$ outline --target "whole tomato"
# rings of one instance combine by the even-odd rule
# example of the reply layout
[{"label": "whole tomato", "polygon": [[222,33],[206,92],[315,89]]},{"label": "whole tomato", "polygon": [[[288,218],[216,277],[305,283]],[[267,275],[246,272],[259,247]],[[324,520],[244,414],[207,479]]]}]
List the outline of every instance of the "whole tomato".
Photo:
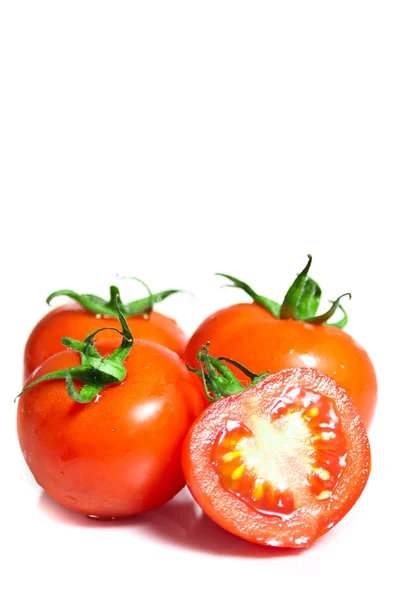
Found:
[{"label": "whole tomato", "polygon": [[181,447],[188,428],[205,406],[206,400],[197,377],[188,371],[176,353],[153,342],[137,340],[131,349],[132,341],[128,327],[124,327],[122,345],[116,349],[116,341],[103,341],[93,346],[93,334],[82,343],[67,339],[62,340],[70,349],[49,357],[26,382],[26,387],[19,400],[17,419],[18,437],[24,457],[37,482],[52,498],[65,507],[83,514],[106,518],[130,516],[155,508],[172,498],[185,484],[180,461]]},{"label": "whole tomato", "polygon": [[[62,290],[52,293],[47,300],[48,304],[57,296],[66,296],[74,300],[52,310],[41,319],[34,328],[27,341],[24,354],[24,381],[41,364],[52,355],[63,350],[61,342],[62,336],[67,336],[77,339],[82,339],[96,328],[104,328],[98,335],[98,339],[111,339],[116,337],[112,329],[120,325],[114,305],[114,299],[119,293],[118,287],[110,286],[111,300],[106,301],[96,296],[87,294],[80,295],[70,290]],[[122,305],[122,311],[128,320],[130,328],[134,337],[155,342],[169,348],[181,356],[184,352],[187,339],[184,333],[174,320],[153,310],[154,305],[180,290],[168,290],[157,294],[149,293],[148,297]]]},{"label": "whole tomato", "polygon": [[[369,428],[374,415],[377,399],[377,382],[374,367],[366,351],[349,335],[343,331],[347,318],[339,297],[325,314],[316,316],[321,296],[320,286],[308,276],[311,260],[309,256],[307,265],[289,289],[281,305],[255,293],[248,285],[230,276],[226,276],[233,284],[247,292],[255,302],[251,304],[237,304],[218,311],[201,323],[188,342],[185,354],[186,363],[197,368],[197,353],[203,344],[210,342],[210,352],[216,356],[228,356],[247,366],[255,372],[269,371],[274,373],[286,368],[314,368],[334,379],[349,393],[361,416],[365,426]],[[327,323],[338,308],[343,312],[342,318],[334,324]],[[234,368],[235,374],[244,380],[244,375]]]}]

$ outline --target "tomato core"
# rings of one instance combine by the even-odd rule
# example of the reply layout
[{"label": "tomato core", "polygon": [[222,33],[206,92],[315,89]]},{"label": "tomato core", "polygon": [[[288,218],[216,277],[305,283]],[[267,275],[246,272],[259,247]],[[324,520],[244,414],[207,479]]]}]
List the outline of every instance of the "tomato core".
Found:
[{"label": "tomato core", "polygon": [[268,413],[263,415],[252,414],[247,425],[239,421],[227,420],[223,429],[217,434],[212,453],[212,463],[223,487],[257,512],[286,519],[297,509],[303,506],[311,496],[323,501],[330,497],[346,465],[347,455],[346,441],[333,400],[328,397],[304,388],[292,387],[275,399]]}]

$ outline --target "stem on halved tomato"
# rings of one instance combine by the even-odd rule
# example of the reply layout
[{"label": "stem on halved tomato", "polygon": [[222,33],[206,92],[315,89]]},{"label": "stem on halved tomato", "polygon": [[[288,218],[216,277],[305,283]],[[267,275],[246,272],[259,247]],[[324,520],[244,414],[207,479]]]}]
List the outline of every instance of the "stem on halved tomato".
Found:
[{"label": "stem on halved tomato", "polygon": [[[347,293],[340,296],[333,302],[331,308],[321,315],[317,315],[318,310],[321,298],[321,289],[317,282],[308,276],[312,261],[312,256],[308,253],[308,260],[306,265],[300,274],[295,279],[286,293],[282,305],[256,293],[249,285],[236,278],[226,274],[218,273],[216,274],[224,277],[230,281],[229,287],[235,287],[243,290],[251,297],[253,301],[267,310],[278,319],[291,319],[318,324],[324,324],[341,328],[345,327],[348,321],[348,317],[340,302],[343,297],[347,296],[351,299],[351,294]],[[328,322],[338,309],[342,312],[342,318],[334,323]]]},{"label": "stem on halved tomato", "polygon": [[[209,355],[208,344],[204,344],[196,356],[200,364],[200,368],[196,369],[187,364],[187,368],[201,377],[203,382],[205,393],[208,399],[211,403],[222,398],[236,394],[251,387],[265,378],[270,372],[266,372],[258,375],[234,360],[223,356],[217,358]],[[233,373],[222,361],[229,363],[241,370],[245,375],[251,379],[251,383],[245,387]]]},{"label": "stem on halved tomato", "polygon": [[[67,337],[62,337],[62,343],[66,348],[70,348],[79,352],[81,357],[81,366],[58,370],[40,377],[24,388],[17,398],[28,390],[44,381],[61,379],[65,379],[68,395],[74,400],[80,403],[87,403],[97,396],[104,387],[116,383],[122,382],[126,376],[126,369],[123,364],[131,350],[133,343],[132,335],[126,320],[120,309],[119,298],[117,294],[114,296],[115,310],[121,325],[121,331],[116,328],[101,328],[94,331],[85,337],[84,341],[80,341]],[[106,329],[115,330],[122,338],[121,345],[113,352],[104,358],[94,346],[95,334]],[[75,386],[73,380],[79,380],[84,384],[79,392]]]}]

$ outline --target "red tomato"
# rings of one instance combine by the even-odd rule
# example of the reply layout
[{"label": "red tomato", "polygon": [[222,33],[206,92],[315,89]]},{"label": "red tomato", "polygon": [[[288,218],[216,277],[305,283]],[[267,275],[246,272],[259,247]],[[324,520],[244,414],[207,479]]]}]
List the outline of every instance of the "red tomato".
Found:
[{"label": "red tomato", "polygon": [[[82,339],[93,330],[104,327],[119,327],[119,319],[105,315],[99,315],[88,311],[78,303],[72,302],[61,306],[51,311],[40,320],[31,333],[26,344],[24,356],[24,380],[42,363],[49,357],[64,349],[61,343],[62,336],[67,336],[76,339]],[[134,338],[152,341],[169,348],[182,357],[187,339],[183,332],[174,320],[162,314],[153,311],[148,315],[140,315],[126,318]],[[106,330],[99,332],[96,336],[98,340],[116,338],[116,332]]]},{"label": "red tomato", "polygon": [[187,484],[194,498],[208,516],[226,530],[246,540],[263,545],[300,548],[308,546],[338,523],[353,506],[365,487],[370,471],[370,450],[367,434],[357,410],[347,393],[332,379],[313,369],[286,369],[237,394],[217,401],[202,413],[189,430],[183,446],[183,467]]},{"label": "red tomato", "polygon": [[193,361],[201,347],[210,340],[220,337],[224,339],[228,332],[234,330],[239,332],[249,325],[255,323],[263,325],[267,321],[276,321],[275,317],[263,307],[254,302],[252,303],[242,303],[229,306],[219,310],[205,319],[197,329],[189,340],[185,352],[185,356],[193,367],[198,366],[197,362]]},{"label": "red tomato", "polygon": [[[239,316],[244,305],[236,305],[236,319],[229,321],[234,308],[224,309],[204,321],[198,328],[188,342],[185,357],[187,363],[194,367],[198,366],[197,353],[202,344],[210,341],[210,352],[215,356],[228,356],[243,364],[256,373],[261,373],[269,370],[273,373],[286,368],[314,368],[334,379],[349,393],[359,412],[366,427],[370,425],[374,415],[377,399],[377,382],[374,367],[366,351],[350,336],[341,329],[326,325],[319,325],[293,320],[280,320],[275,318],[267,311],[260,307],[260,311],[264,311],[265,319],[261,317],[260,312],[252,316],[248,310],[243,312],[243,320]],[[244,382],[244,375],[233,367],[234,373]]]},{"label": "red tomato", "polygon": [[[17,422],[20,445],[27,463],[38,483],[48,494],[63,506],[81,513],[106,518],[134,515],[157,507],[172,498],[184,485],[180,456],[183,439],[191,423],[204,407],[206,402],[198,378],[187,370],[180,358],[170,350],[152,342],[137,340],[124,364],[128,374],[123,382],[105,387],[96,398],[87,404],[81,404],[69,398],[65,381],[56,380],[41,382],[22,394],[19,400]],[[54,355],[45,361],[28,381],[27,385],[35,379],[56,370],[69,368],[80,365],[80,353],[69,350]],[[119,343],[103,341],[97,346],[102,355],[110,353]]]},{"label": "red tomato", "polygon": [[[197,354],[201,346],[210,341],[209,351],[215,356],[227,356],[243,364],[256,373],[277,372],[285,368],[314,368],[333,378],[347,390],[359,411],[366,427],[370,425],[374,415],[377,399],[377,383],[374,368],[368,354],[354,339],[342,330],[348,320],[343,309],[343,318],[334,325],[326,324],[340,306],[341,295],[326,313],[317,316],[321,293],[320,286],[308,275],[313,258],[308,254],[308,263],[289,288],[281,305],[256,293],[248,284],[228,275],[224,275],[234,287],[242,289],[255,301],[251,304],[238,304],[218,311],[203,321],[189,340],[185,353],[185,361],[194,368],[198,367]],[[234,373],[244,381],[244,375],[234,368]]]}]

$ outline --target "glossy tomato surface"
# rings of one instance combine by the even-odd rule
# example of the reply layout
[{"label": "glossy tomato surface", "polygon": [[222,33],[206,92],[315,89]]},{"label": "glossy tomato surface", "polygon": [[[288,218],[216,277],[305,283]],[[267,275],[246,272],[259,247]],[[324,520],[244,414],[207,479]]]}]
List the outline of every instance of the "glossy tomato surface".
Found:
[{"label": "glossy tomato surface", "polygon": [[[85,310],[80,304],[71,302],[56,308],[48,313],[40,320],[31,333],[26,344],[24,356],[24,380],[28,377],[33,371],[37,367],[49,357],[63,350],[61,339],[64,335],[74,339],[83,340],[90,332],[103,327],[114,327],[120,330],[120,324],[117,318],[95,314]],[[153,311],[148,315],[127,317],[127,321],[134,338],[152,341],[167,347],[181,356],[184,351],[187,340],[184,333],[173,319]],[[118,337],[115,331],[105,330],[97,334],[96,339],[109,339]]]},{"label": "glossy tomato surface", "polygon": [[209,341],[213,340],[213,343],[220,342],[232,331],[240,332],[245,328],[252,324],[257,324],[261,325],[266,322],[275,321],[275,317],[268,311],[256,303],[242,303],[229,306],[219,310],[206,318],[192,335],[188,342],[185,355],[192,366],[197,365],[196,360],[196,356],[202,345]]},{"label": "glossy tomato surface", "polygon": [[233,396],[215,402],[200,415],[189,431],[183,446],[183,468],[188,487],[197,502],[208,516],[226,530],[249,541],[263,545],[300,548],[308,546],[338,523],[356,502],[365,487],[370,471],[370,450],[367,435],[361,419],[348,394],[332,379],[313,369],[287,369],[268,377],[252,388]]},{"label": "glossy tomato surface", "polygon": [[[268,370],[273,373],[286,368],[314,368],[335,379],[350,395],[360,413],[366,427],[370,426],[374,415],[377,401],[377,382],[374,367],[366,351],[349,335],[339,328],[326,325],[317,325],[295,320],[278,320],[265,309],[258,307],[264,314],[259,312],[252,315],[248,309],[242,313],[242,305],[237,305],[234,313],[234,306],[219,312],[205,320],[198,328],[188,342],[185,358],[190,365],[197,368],[198,364],[196,356],[202,344],[210,342],[210,353],[215,356],[226,356],[240,362],[256,373],[261,373]],[[244,375],[234,368],[233,372],[244,381]],[[230,313],[236,314],[235,319],[230,319]]]},{"label": "glossy tomato surface", "polygon": [[[204,407],[205,400],[198,378],[189,372],[179,357],[168,349],[153,343],[137,340],[124,364],[127,370],[127,377],[122,383],[105,387],[98,396],[88,404],[77,403],[68,396],[65,381],[47,381],[38,384],[19,397],[17,421],[19,442],[26,461],[38,483],[53,498],[62,505],[77,512],[102,517],[122,517],[137,514],[159,506],[174,496],[185,485],[180,460],[182,443],[189,427]],[[49,358],[35,373],[36,378],[52,371],[80,365],[80,358],[77,352],[65,351]],[[96,345],[102,354],[108,354],[116,346],[106,341]]]}]

